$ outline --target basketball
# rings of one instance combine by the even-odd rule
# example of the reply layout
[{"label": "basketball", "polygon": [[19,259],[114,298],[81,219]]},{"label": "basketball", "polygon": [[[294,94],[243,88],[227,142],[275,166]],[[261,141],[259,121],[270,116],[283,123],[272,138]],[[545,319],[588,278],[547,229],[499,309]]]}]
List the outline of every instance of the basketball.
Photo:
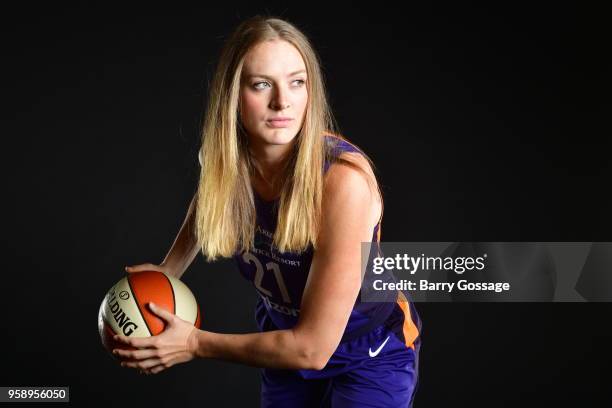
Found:
[{"label": "basketball", "polygon": [[150,302],[176,315],[180,318],[193,323],[197,329],[200,325],[200,311],[193,293],[183,282],[176,278],[157,271],[143,271],[129,274],[117,282],[107,293],[100,306],[98,317],[98,328],[102,343],[110,354],[114,348],[132,348],[124,344],[113,340],[113,336],[117,334],[129,337],[148,337],[160,334],[165,328],[165,322],[150,311],[146,304]]}]

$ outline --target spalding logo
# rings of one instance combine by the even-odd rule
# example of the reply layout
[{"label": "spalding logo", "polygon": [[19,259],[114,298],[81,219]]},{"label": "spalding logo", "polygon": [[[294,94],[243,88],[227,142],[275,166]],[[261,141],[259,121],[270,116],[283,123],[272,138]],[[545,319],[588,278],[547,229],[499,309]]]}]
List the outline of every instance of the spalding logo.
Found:
[{"label": "spalding logo", "polygon": [[[113,287],[109,293],[107,304],[110,310],[113,315],[114,319],[122,330],[125,336],[130,336],[139,326],[130,320],[130,319],[120,307],[116,298],[115,291]],[[127,292],[122,291],[119,296],[121,299],[124,292],[127,296]],[[130,296],[128,295],[126,298]]]}]

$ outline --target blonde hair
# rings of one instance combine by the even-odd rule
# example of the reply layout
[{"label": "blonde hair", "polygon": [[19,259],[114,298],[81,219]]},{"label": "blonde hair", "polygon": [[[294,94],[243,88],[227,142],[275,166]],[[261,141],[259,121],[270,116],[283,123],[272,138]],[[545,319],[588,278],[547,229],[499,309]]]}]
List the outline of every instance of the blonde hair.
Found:
[{"label": "blonde hair", "polygon": [[282,184],[278,212],[278,223],[273,239],[274,246],[281,252],[301,252],[311,244],[316,247],[323,190],[323,167],[328,154],[323,135],[327,132],[335,132],[336,126],[328,102],[318,56],[306,36],[291,24],[279,18],[256,16],[241,23],[230,36],[223,47],[210,87],[208,102],[202,129],[201,170],[197,193],[195,233],[200,250],[209,261],[221,257],[231,257],[235,252],[252,248],[254,239],[256,216],[250,176],[252,169],[246,136],[239,126],[239,104],[242,69],[247,52],[261,42],[278,39],[291,43],[300,53],[306,66],[308,99],[303,124],[296,137],[295,146],[287,163],[285,179]]}]

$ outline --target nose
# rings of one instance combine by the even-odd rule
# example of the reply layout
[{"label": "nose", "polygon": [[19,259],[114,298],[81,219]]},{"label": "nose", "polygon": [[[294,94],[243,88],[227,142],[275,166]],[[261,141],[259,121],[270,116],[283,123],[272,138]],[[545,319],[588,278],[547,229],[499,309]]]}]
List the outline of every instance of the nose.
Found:
[{"label": "nose", "polygon": [[284,110],[290,108],[290,103],[287,97],[287,92],[279,87],[277,87],[270,104],[270,107],[275,110]]}]

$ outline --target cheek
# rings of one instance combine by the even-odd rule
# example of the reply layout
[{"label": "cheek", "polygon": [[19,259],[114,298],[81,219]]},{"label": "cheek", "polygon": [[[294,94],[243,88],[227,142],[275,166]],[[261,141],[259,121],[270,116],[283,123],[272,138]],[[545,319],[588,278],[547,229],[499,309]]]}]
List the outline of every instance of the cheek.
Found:
[{"label": "cheek", "polygon": [[260,117],[263,110],[265,110],[265,103],[260,100],[261,99],[253,95],[248,93],[244,93],[241,99],[242,108],[241,113],[242,118],[246,122],[250,122],[256,120]]},{"label": "cheek", "polygon": [[308,100],[308,95],[307,91],[304,91],[303,94],[300,95],[298,105],[300,108],[300,112],[303,116],[304,114],[307,106]]}]

